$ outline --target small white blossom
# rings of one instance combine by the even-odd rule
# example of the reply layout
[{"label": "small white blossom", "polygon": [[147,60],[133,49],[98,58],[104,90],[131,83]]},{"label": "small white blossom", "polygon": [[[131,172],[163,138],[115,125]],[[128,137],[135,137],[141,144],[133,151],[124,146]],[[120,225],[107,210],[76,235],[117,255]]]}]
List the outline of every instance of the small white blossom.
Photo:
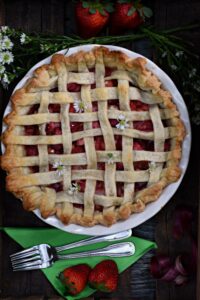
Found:
[{"label": "small white blossom", "polygon": [[26,44],[28,41],[28,36],[24,33],[23,32],[20,36],[20,43],[22,44]]},{"label": "small white blossom", "polygon": [[79,192],[80,188],[80,186],[76,183],[72,183],[70,187],[68,189],[68,193],[69,195],[73,195],[78,192]]},{"label": "small white blossom", "polygon": [[184,54],[184,51],[177,51],[175,54],[175,56],[180,57]]},{"label": "small white blossom", "polygon": [[50,47],[48,44],[40,44],[41,53],[42,52],[49,51]]},{"label": "small white blossom", "polygon": [[167,56],[167,52],[166,51],[162,53],[161,57],[164,58]]},{"label": "small white blossom", "polygon": [[0,30],[2,33],[7,33],[7,32],[9,28],[8,26],[2,26],[1,25]]},{"label": "small white blossom", "polygon": [[56,161],[58,162],[54,162],[53,167],[53,168],[57,169],[57,173],[60,178],[64,173],[65,169],[65,167],[61,161]]},{"label": "small white blossom", "polygon": [[14,58],[13,54],[9,51],[4,51],[6,52],[0,52],[0,63],[5,64],[9,64],[13,62]]},{"label": "small white blossom", "polygon": [[128,121],[124,115],[120,114],[118,117],[118,121],[120,122],[116,125],[116,129],[117,128],[121,130],[125,130],[124,129],[129,127]]},{"label": "small white blossom", "polygon": [[5,67],[2,65],[0,65],[0,75],[4,73],[5,71]]},{"label": "small white blossom", "polygon": [[75,101],[73,105],[74,109],[75,109],[76,113],[80,113],[84,111],[84,107],[85,109],[86,107],[82,101],[76,100]]},{"label": "small white blossom", "polygon": [[115,155],[112,154],[114,153],[108,153],[107,156],[108,156],[108,160],[107,163],[109,164],[113,164],[114,162],[114,160],[113,160],[115,156]]},{"label": "small white blossom", "polygon": [[189,78],[191,78],[195,76],[197,71],[196,67],[195,69],[194,67],[189,74]]},{"label": "small white blossom", "polygon": [[177,66],[173,64],[173,65],[170,66],[172,70],[175,70],[173,71],[177,70]]},{"label": "small white blossom", "polygon": [[1,48],[4,50],[8,50],[12,49],[13,45],[13,44],[9,37],[5,36],[4,37],[1,44]]}]

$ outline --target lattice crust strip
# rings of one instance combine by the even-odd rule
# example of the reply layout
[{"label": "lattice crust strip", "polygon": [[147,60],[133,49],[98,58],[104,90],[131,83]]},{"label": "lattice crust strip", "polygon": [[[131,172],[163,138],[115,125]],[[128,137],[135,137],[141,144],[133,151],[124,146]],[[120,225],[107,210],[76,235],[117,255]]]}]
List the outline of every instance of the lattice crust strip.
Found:
[{"label": "lattice crust strip", "polygon": [[[184,127],[176,107],[171,100],[170,94],[162,89],[159,80],[145,68],[146,61],[141,58],[133,60],[119,52],[112,52],[102,46],[86,53],[81,52],[69,57],[58,55],[54,56],[50,65],[43,66],[35,71],[35,77],[30,80],[23,89],[17,91],[12,98],[13,104],[13,111],[5,118],[8,128],[4,135],[3,140],[7,147],[6,151],[1,160],[2,167],[8,171],[7,182],[7,189],[13,192],[22,199],[26,208],[31,210],[40,206],[42,215],[46,217],[55,213],[65,223],[75,223],[87,226],[92,226],[98,223],[106,225],[111,225],[119,219],[127,219],[132,212],[141,212],[145,207],[146,203],[156,200],[165,186],[179,178],[181,171],[178,166],[181,155],[181,144],[184,137]],[[52,122],[61,123],[61,135],[47,135],[46,126]],[[137,140],[153,142],[154,150],[134,149],[134,144]],[[153,130],[143,131],[134,128],[134,122],[144,122],[148,120],[152,122]],[[19,150],[21,146],[37,147],[39,155],[25,156],[23,151]],[[39,135],[25,135],[21,127],[38,125]],[[72,153],[73,143],[80,140],[84,142],[85,153]],[[145,105],[150,105],[148,110],[131,110],[131,101],[139,101]],[[57,145],[62,144],[63,153],[57,154],[49,153],[48,149],[49,145]],[[100,136],[104,139],[105,150],[95,150],[95,138]],[[149,168],[144,170],[138,170],[134,168],[134,164],[141,161],[147,161]],[[70,126],[74,122],[84,125],[82,131],[72,132]],[[67,88],[69,84],[76,84],[81,85],[79,92],[70,92]],[[105,194],[96,193],[97,182],[104,182]],[[122,150],[116,149],[116,143],[115,136],[122,136]],[[80,112],[71,112],[70,107],[76,103],[83,106]],[[137,193],[136,184],[147,182],[147,187]],[[61,112],[50,112],[49,105],[59,105]],[[117,191],[118,183],[123,183],[124,194],[119,196]],[[52,185],[62,182],[62,191],[55,192]],[[80,191],[76,183],[85,180],[85,191]],[[118,99],[119,107],[110,107],[109,100]],[[110,119],[118,120],[120,126],[112,127]],[[35,105],[39,106],[37,112],[26,114]],[[31,173],[30,168],[39,165],[39,172]],[[165,142],[170,138],[170,148],[165,152]],[[98,163],[105,163],[105,170],[98,169]],[[106,86],[109,81],[116,81],[116,86]],[[123,164],[123,170],[117,170],[117,163]],[[93,128],[93,122],[99,122],[99,128]],[[106,68],[111,68],[111,75],[106,75]],[[97,102],[98,109],[94,112],[93,104]],[[97,206],[101,206],[103,210],[96,210]],[[53,165],[53,170],[48,167]]]}]

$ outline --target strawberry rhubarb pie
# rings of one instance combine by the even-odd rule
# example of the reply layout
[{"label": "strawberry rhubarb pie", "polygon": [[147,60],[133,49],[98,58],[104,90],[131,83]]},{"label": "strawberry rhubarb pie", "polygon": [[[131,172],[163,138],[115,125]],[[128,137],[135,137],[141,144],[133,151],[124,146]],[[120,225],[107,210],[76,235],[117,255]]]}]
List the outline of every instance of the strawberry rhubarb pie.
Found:
[{"label": "strawberry rhubarb pie", "polygon": [[91,226],[98,224],[109,226],[121,219],[125,220],[133,213],[138,213],[143,211],[148,203],[156,200],[167,185],[178,180],[181,173],[179,163],[181,156],[182,143],[185,133],[184,127],[176,107],[169,92],[163,89],[160,80],[145,67],[146,60],[140,57],[133,59],[118,51],[111,51],[103,47],[97,47],[87,53],[82,51],[70,56],[58,54],[53,56],[50,64],[41,66],[21,89],[16,91],[12,97],[12,112],[4,118],[8,127],[3,136],[3,141],[6,147],[5,153],[1,159],[1,165],[7,172],[7,189],[22,200],[24,208],[31,211],[39,208],[44,219],[54,214],[65,224],[73,223],[85,226]]}]

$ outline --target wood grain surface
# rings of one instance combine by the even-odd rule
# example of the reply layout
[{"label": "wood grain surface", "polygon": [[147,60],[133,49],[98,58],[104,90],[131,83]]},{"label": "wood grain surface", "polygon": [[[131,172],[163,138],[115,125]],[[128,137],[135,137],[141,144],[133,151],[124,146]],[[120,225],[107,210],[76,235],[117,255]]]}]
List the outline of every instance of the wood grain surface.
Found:
[{"label": "wood grain surface", "polygon": [[[200,196],[200,170],[199,155],[200,151],[199,138],[199,128],[194,125],[192,129],[193,135],[193,139],[191,156],[187,172],[179,189],[167,205],[156,216],[133,230],[133,234],[151,240],[156,240],[159,252],[169,254],[174,257],[189,245],[187,239],[179,243],[175,242],[171,237],[172,216],[175,208],[180,204],[185,204],[191,206],[195,213],[196,235],[200,233],[197,230],[199,202]],[[0,0],[0,25],[6,24],[17,29],[21,29],[28,32],[50,32],[60,34],[69,34],[76,33],[73,5],[72,1],[56,0],[33,1],[23,0]],[[100,300],[106,299],[119,300],[191,300],[200,299],[200,273],[198,279],[196,283],[196,278],[192,278],[188,284],[182,287],[176,287],[172,284],[163,283],[152,278],[149,271],[149,263],[154,252],[152,250],[120,276],[119,286],[117,292],[110,294],[104,294],[98,293],[87,299]],[[18,274],[11,271],[11,267],[9,261],[9,255],[21,248],[6,235],[0,232],[0,299],[9,300],[19,299],[22,300],[57,300],[61,299],[40,271],[26,272]],[[154,23],[159,28],[168,28],[200,20],[200,1],[162,1],[157,0],[148,2],[154,10]],[[0,177],[1,186],[0,199],[0,225],[6,226],[27,227],[43,227],[47,225],[38,219],[33,213],[29,213],[23,210],[20,202],[13,196],[5,191],[5,173],[1,170]],[[151,58],[153,51],[148,41],[142,41],[142,42],[123,44],[126,47]],[[6,91],[0,91],[0,117],[1,117],[8,101],[13,87]],[[200,54],[200,31],[191,32],[183,34],[185,38],[189,39],[195,43],[197,50]],[[198,264],[200,264],[200,252],[199,254]],[[198,228],[200,228],[200,219],[199,224]]]}]

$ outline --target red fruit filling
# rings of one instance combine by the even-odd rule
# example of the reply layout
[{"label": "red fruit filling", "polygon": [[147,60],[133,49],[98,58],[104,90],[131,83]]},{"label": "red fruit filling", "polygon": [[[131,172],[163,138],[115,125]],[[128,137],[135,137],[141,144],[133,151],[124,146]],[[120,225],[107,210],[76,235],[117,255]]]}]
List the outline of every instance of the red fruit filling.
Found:
[{"label": "red fruit filling", "polygon": [[130,106],[132,111],[148,111],[149,109],[149,105],[141,102],[142,101],[136,100],[131,100],[130,102]]},{"label": "red fruit filling", "polygon": [[122,162],[117,162],[116,165],[116,170],[124,170],[124,167]]},{"label": "red fruit filling", "polygon": [[116,127],[116,125],[120,122],[118,120],[114,119],[109,119],[111,126],[112,127]]},{"label": "red fruit filling", "polygon": [[147,170],[149,167],[149,165],[148,161],[136,161],[138,162],[134,162],[134,168],[136,171],[139,170]]},{"label": "red fruit filling", "polygon": [[30,109],[28,113],[28,115],[37,113],[39,108],[39,104],[34,104],[36,105],[33,105]]},{"label": "red fruit filling", "polygon": [[62,182],[58,182],[58,183],[51,184],[47,187],[52,188],[57,192],[59,192],[63,190],[63,183]]},{"label": "red fruit filling", "polygon": [[51,89],[50,92],[58,92],[58,87]]},{"label": "red fruit filling", "polygon": [[105,170],[105,163],[101,162],[98,162],[97,165],[97,169],[100,170]]},{"label": "red fruit filling", "polygon": [[170,139],[166,139],[168,140],[165,140],[164,149],[165,152],[170,151],[171,145]]},{"label": "red fruit filling", "polygon": [[84,145],[79,145],[81,146],[77,145],[77,142],[73,142],[72,145],[72,149],[71,153],[84,153],[85,152],[85,148]]},{"label": "red fruit filling", "polygon": [[80,92],[81,88],[81,85],[76,83],[69,83],[68,82],[67,87],[68,92]]},{"label": "red fruit filling", "polygon": [[33,145],[25,145],[26,156],[38,156],[38,147]]},{"label": "red fruit filling", "polygon": [[60,113],[60,104],[49,104],[48,108],[50,113]]},{"label": "red fruit filling", "polygon": [[69,109],[70,114],[71,113],[75,113],[74,105],[71,103]]},{"label": "red fruit filling", "polygon": [[116,87],[117,85],[117,80],[115,79],[111,79],[113,80],[106,80],[105,83],[105,87]]},{"label": "red fruit filling", "polygon": [[153,131],[153,124],[151,120],[146,120],[144,121],[134,121],[133,124],[133,128],[137,130],[148,132]]},{"label": "red fruit filling", "polygon": [[61,123],[59,122],[51,122],[47,124],[46,125],[46,134],[49,135],[60,135],[62,134]]},{"label": "red fruit filling", "polygon": [[113,136],[115,137],[115,142],[116,150],[122,150],[122,136],[118,135]]},{"label": "red fruit filling", "polygon": [[154,151],[154,142],[152,141],[138,139],[134,139],[133,142],[133,149],[137,151],[144,150],[150,151]]},{"label": "red fruit filling", "polygon": [[81,122],[71,122],[70,125],[71,131],[72,133],[80,131],[83,131],[83,123]]},{"label": "red fruit filling", "polygon": [[38,125],[26,125],[28,126],[24,126],[25,134],[25,135],[29,136],[34,135],[39,135],[39,130]]},{"label": "red fruit filling", "polygon": [[117,99],[115,100],[114,98],[113,100],[109,100],[107,101],[108,105],[108,109],[114,108],[115,109],[119,109],[119,100]]},{"label": "red fruit filling", "polygon": [[123,197],[124,195],[124,183],[122,182],[118,182],[117,185],[117,196],[119,197]]},{"label": "red fruit filling", "polygon": [[93,102],[92,103],[92,111],[94,112],[98,111],[98,103],[99,102],[95,101]]},{"label": "red fruit filling", "polygon": [[57,144],[55,145],[48,145],[48,153],[51,154],[63,154],[63,145],[61,144]]},{"label": "red fruit filling", "polygon": [[105,189],[104,182],[102,181],[97,181],[96,183],[96,187],[95,194],[104,195],[105,195]]},{"label": "red fruit filling", "polygon": [[34,173],[38,173],[39,171],[39,166],[31,166],[30,168],[33,174]]},{"label": "red fruit filling", "polygon": [[96,136],[95,138],[94,136],[95,148],[97,151],[100,150],[105,150],[105,145],[104,140],[102,136]]},{"label": "red fruit filling", "polygon": [[135,185],[135,192],[141,191],[143,189],[147,187],[147,182],[136,182]]},{"label": "red fruit filling", "polygon": [[92,124],[92,128],[96,129],[94,128],[100,128],[100,122],[98,121],[93,121]]}]

